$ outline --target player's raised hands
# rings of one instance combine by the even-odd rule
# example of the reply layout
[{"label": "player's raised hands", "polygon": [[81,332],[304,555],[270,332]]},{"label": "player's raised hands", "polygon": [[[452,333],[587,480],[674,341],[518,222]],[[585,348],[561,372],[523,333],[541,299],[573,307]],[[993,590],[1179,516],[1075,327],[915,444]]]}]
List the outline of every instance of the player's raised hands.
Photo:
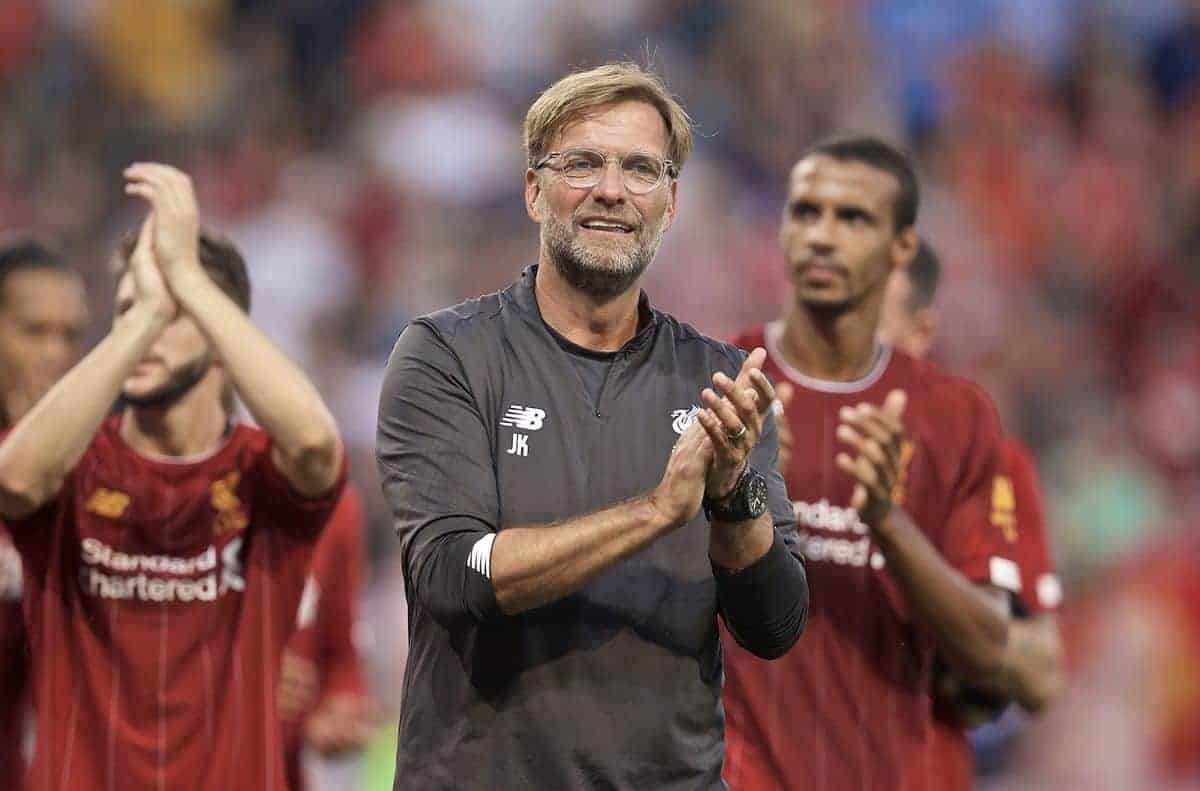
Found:
[{"label": "player's raised hands", "polygon": [[703,427],[713,446],[714,454],[712,465],[707,476],[706,495],[709,499],[721,500],[733,490],[746,466],[750,454],[760,440],[767,415],[775,398],[775,390],[761,369],[766,357],[766,350],[760,347],[753,350],[744,362],[736,380],[718,371],[712,378],[714,387],[703,390],[701,396],[705,408],[697,413],[697,420]]},{"label": "player's raised hands", "polygon": [[892,508],[892,491],[900,471],[902,442],[904,434],[902,418],[906,402],[906,393],[894,389],[887,396],[882,407],[864,403],[851,407],[843,407],[839,412],[840,423],[837,429],[837,438],[852,448],[854,453],[839,452],[835,458],[838,468],[852,476],[856,482],[850,504],[868,527],[878,528]]},{"label": "player's raised hands", "polygon": [[135,163],[124,170],[126,180],[125,193],[145,199],[150,205],[155,218],[152,250],[156,262],[169,282],[173,282],[184,273],[200,271],[198,254],[199,236],[198,209],[190,176],[173,167],[155,163]]},{"label": "player's raised hands", "polygon": [[135,304],[144,304],[158,317],[165,322],[171,321],[178,314],[178,305],[157,265],[152,248],[155,231],[156,215],[152,210],[145,218],[140,228],[137,241],[129,260],[129,268],[135,288]]}]

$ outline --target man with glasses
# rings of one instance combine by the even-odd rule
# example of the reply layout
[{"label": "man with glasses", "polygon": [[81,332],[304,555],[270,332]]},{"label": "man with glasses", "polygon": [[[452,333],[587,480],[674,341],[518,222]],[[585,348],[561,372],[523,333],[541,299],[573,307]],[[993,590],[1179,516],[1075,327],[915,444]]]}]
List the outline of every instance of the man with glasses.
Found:
[{"label": "man with glasses", "polygon": [[410,611],[410,650],[400,722],[395,789],[718,789],[724,752],[718,613],[741,645],[759,657],[778,657],[799,638],[808,608],[804,567],[783,534],[792,532],[792,510],[775,464],[776,436],[769,408],[775,394],[761,371],[764,351],[745,355],[654,309],[637,286],[674,216],[678,174],[690,150],[690,120],[654,74],[622,63],[570,75],[544,91],[526,115],[525,208],[542,230],[538,262],[509,288],[415,320],[400,337],[390,360],[380,404],[378,460],[402,549]]}]

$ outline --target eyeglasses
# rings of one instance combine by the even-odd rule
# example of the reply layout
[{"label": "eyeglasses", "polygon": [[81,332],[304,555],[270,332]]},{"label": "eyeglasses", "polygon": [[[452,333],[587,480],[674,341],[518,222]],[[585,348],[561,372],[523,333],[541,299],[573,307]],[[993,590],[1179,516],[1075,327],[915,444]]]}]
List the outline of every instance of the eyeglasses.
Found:
[{"label": "eyeglasses", "polygon": [[[664,160],[655,155],[642,152],[632,152],[620,158],[587,148],[573,148],[558,152],[551,152],[534,165],[534,170],[549,167],[558,172],[570,186],[582,189],[595,187],[600,181],[608,161],[614,160],[619,162],[623,184],[630,193],[640,195],[654,191],[667,177],[676,178],[677,172],[672,160]],[[554,164],[549,164],[554,160],[558,161]]]}]

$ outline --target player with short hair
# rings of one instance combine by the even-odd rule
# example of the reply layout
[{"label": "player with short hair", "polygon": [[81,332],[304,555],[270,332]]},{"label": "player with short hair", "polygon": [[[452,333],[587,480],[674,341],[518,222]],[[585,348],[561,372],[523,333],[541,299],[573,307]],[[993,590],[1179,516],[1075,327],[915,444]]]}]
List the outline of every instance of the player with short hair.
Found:
[{"label": "player with short hair", "polygon": [[787,413],[794,445],[785,477],[812,582],[812,607],[806,643],[774,664],[759,663],[727,639],[724,695],[729,745],[723,774],[732,789],[923,789],[938,770],[938,757],[927,750],[933,730],[932,679],[936,655],[945,656],[964,672],[987,674],[1001,666],[1010,621],[1005,592],[1017,570],[1005,556],[1006,541],[991,516],[991,495],[999,461],[1000,429],[994,406],[977,386],[877,341],[876,334],[889,274],[908,265],[917,251],[918,182],[908,156],[874,137],[847,137],[818,144],[803,155],[791,171],[779,234],[793,293],[784,317],[738,337],[741,348],[766,347],[768,375],[794,389]]},{"label": "player with short hair", "polygon": [[[992,492],[992,512],[999,523],[1020,571],[1020,588],[1013,598],[1013,618],[1001,667],[987,677],[967,678],[950,671],[937,681],[940,694],[937,739],[944,744],[939,754],[941,788],[953,789],[970,787],[973,771],[970,752],[960,736],[962,729],[994,715],[1008,700],[1016,700],[1028,713],[1039,714],[1057,694],[1063,683],[1063,652],[1056,614],[1061,598],[1061,586],[1050,559],[1040,488],[1032,454],[1009,434],[1003,439],[1001,472]],[[934,342],[939,324],[934,300],[940,280],[941,259],[927,240],[922,239],[912,264],[891,274],[884,302],[879,332],[880,339],[918,358],[927,356]]]},{"label": "player with short hair", "polygon": [[[43,242],[27,236],[0,241],[0,429],[12,426],[40,396],[78,360],[88,319],[88,310],[81,277],[67,266],[60,254]],[[24,763],[22,744],[26,726],[26,710],[29,702],[28,647],[22,612],[21,560],[4,527],[0,524],[0,764],[7,787],[23,788]]]},{"label": "player with short hair", "polygon": [[[22,558],[37,713],[36,748],[28,776],[32,791],[111,789],[286,789],[276,707],[280,654],[294,623],[311,549],[343,488],[343,450],[332,418],[309,380],[249,321],[246,267],[233,245],[200,231],[191,179],[171,166],[140,163],[126,169],[126,193],[146,200],[152,207],[135,241],[118,251],[117,314],[108,335],[37,402],[0,444],[0,509]],[[229,408],[234,387],[262,429],[235,422]],[[124,408],[110,418],[111,405],[119,396]]]}]

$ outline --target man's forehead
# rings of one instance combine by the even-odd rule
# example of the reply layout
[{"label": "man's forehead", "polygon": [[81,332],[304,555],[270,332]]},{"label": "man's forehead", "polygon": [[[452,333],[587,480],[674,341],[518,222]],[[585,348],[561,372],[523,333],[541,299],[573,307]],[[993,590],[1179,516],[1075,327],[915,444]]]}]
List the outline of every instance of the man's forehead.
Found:
[{"label": "man's forehead", "polygon": [[11,273],[3,281],[3,296],[5,303],[24,305],[45,301],[48,299],[56,301],[74,296],[76,291],[81,297],[83,293],[83,284],[80,276],[71,271],[59,269],[39,268],[19,270]]},{"label": "man's forehead", "polygon": [[801,159],[792,169],[789,181],[789,193],[794,194],[819,190],[857,199],[890,204],[899,190],[899,183],[894,175],[864,162],[856,160],[840,160],[827,155],[819,154]]},{"label": "man's forehead", "polygon": [[623,100],[588,108],[564,123],[555,136],[555,148],[581,146],[592,147],[621,152],[636,150],[666,153],[668,141],[668,131],[665,122],[657,109],[651,104],[638,100]]}]

